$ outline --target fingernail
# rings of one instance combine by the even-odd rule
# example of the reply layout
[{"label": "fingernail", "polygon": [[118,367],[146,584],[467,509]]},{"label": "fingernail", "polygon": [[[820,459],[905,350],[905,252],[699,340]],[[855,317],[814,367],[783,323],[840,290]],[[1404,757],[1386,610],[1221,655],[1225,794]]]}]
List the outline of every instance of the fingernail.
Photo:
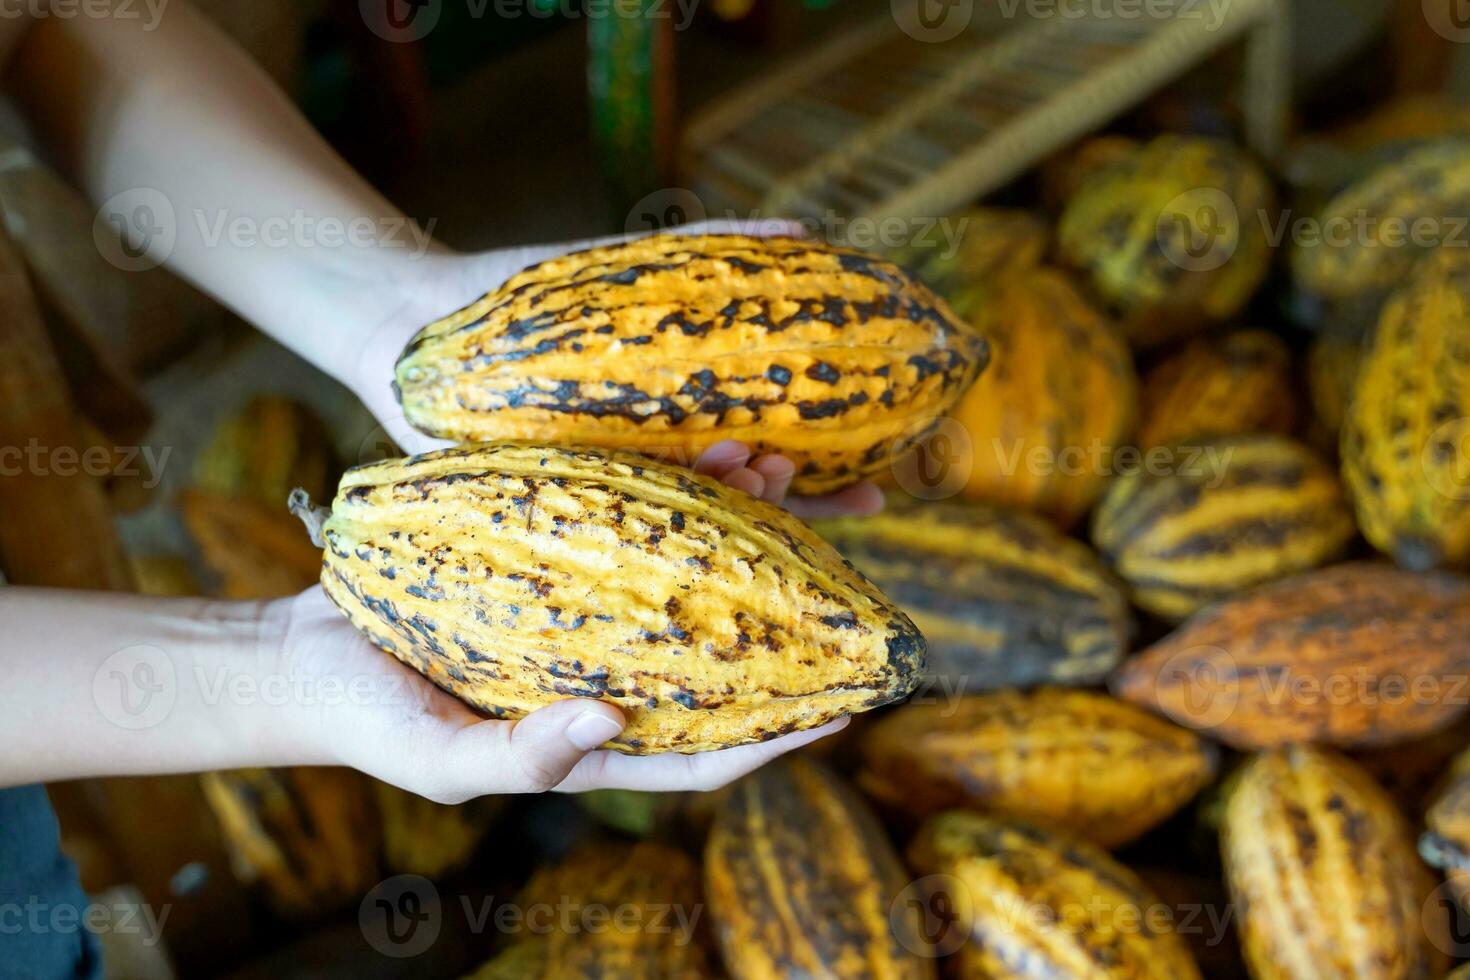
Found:
[{"label": "fingernail", "polygon": [[588,711],[580,715],[569,724],[566,730],[567,739],[578,748],[587,751],[595,749],[624,730],[623,726],[607,716],[596,711]]}]

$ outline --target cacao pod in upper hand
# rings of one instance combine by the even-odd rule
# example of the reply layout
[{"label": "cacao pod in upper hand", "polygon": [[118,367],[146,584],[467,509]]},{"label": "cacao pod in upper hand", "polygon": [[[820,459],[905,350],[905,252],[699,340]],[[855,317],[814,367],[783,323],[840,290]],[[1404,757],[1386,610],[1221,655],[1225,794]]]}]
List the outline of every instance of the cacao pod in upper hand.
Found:
[{"label": "cacao pod in upper hand", "polygon": [[697,864],[682,852],[658,843],[591,842],[576,849],[558,864],[537,871],[515,899],[524,933],[512,946],[465,980],[559,980],[600,977],[634,980],[704,980],[715,975],[710,969],[701,920],[702,905]]},{"label": "cacao pod in upper hand", "polygon": [[1130,587],[1134,602],[1166,620],[1179,620],[1214,601],[1265,582],[1315,567],[1338,557],[1357,532],[1334,468],[1305,446],[1283,435],[1246,434],[1204,440],[1188,447],[1170,447],[1167,465],[1137,469],[1115,479],[1093,517],[1092,540]]},{"label": "cacao pod in upper hand", "polygon": [[879,977],[891,980],[921,980],[935,977],[934,955],[922,933],[918,906],[903,899],[909,881],[897,854],[863,801],[824,768],[801,757],[787,757],[742,779],[720,805],[706,846],[705,883],[711,914],[727,969],[733,980],[774,980],[797,976],[860,980]]},{"label": "cacao pod in upper hand", "polygon": [[1344,479],[1355,501],[1365,538],[1401,565],[1414,570],[1470,564],[1470,262],[1463,248],[1443,248],[1424,260],[1384,308],[1378,327],[1362,358],[1355,391],[1344,422],[1341,449]]},{"label": "cacao pod in upper hand", "polygon": [[969,296],[955,299],[957,308],[976,323],[993,344],[993,363],[953,409],[952,418],[968,436],[968,452],[958,445],[956,458],[947,462],[965,476],[964,493],[973,499],[1022,507],[1069,526],[1089,508],[1105,486],[1113,450],[1130,435],[1137,418],[1137,385],[1131,355],[1112,323],[1079,294],[1063,273],[1043,267],[979,287]]},{"label": "cacao pod in upper hand", "polygon": [[949,811],[930,818],[909,847],[909,862],[932,888],[926,907],[943,911],[949,927],[936,941],[939,948],[952,953],[953,975],[961,980],[1068,977],[1095,980],[1199,980],[1200,973],[1185,942],[1168,923],[1160,923],[1161,904],[1136,875],[1092,843],[1016,821],[1001,820],[966,811]]},{"label": "cacao pod in upper hand", "polygon": [[1255,757],[1234,782],[1226,802],[1221,831],[1221,848],[1245,958],[1254,980],[1291,980],[1311,978],[1394,978],[1428,980],[1441,976],[1446,964],[1445,910],[1429,902],[1432,880],[1416,858],[1407,823],[1384,791],[1362,770],[1337,754],[1307,746],[1294,746]]},{"label": "cacao pod in upper hand", "polygon": [[1266,229],[1274,198],[1268,178],[1242,150],[1220,140],[1167,134],[1154,139],[1132,154],[1103,167],[1083,181],[1061,216],[1058,233],[1059,251],[1067,263],[1088,273],[1094,291],[1119,315],[1125,335],[1136,347],[1150,347],[1184,334],[1207,322],[1227,320],[1244,307],[1266,275],[1270,257]]},{"label": "cacao pod in upper hand", "polygon": [[396,368],[396,389],[409,424],[431,435],[464,442],[511,439],[675,455],[675,462],[690,464],[701,451],[721,439],[741,439],[758,452],[782,453],[798,464],[793,487],[797,493],[825,493],[888,468],[894,456],[906,451],[972,382],[987,360],[987,342],[927,287],[909,278],[898,266],[858,251],[784,238],[666,234],[574,253],[533,266],[465,309],[427,326],[410,342]]},{"label": "cacao pod in upper hand", "polygon": [[1163,640],[1123,663],[1110,682],[1117,695],[1240,748],[1268,748],[1300,742],[1371,746],[1408,740],[1446,725],[1464,710],[1470,690],[1470,584],[1449,575],[1412,573],[1377,563],[1345,563],[1294,576],[1204,608]]},{"label": "cacao pod in upper hand", "polygon": [[621,459],[597,450],[497,444],[432,453],[355,468],[345,475],[324,532],[327,548],[321,576],[324,589],[350,620],[376,643],[444,689],[496,717],[514,719],[555,700],[591,696],[619,705],[629,725],[608,747],[635,754],[702,751],[762,740],[902,698],[918,684],[924,668],[924,642],[914,625],[819,537],[788,512],[686,470],[634,456]]},{"label": "cacao pod in upper hand", "polygon": [[1240,330],[1218,338],[1200,338],[1157,364],[1145,375],[1141,388],[1142,415],[1137,442],[1143,449],[1213,435],[1259,432],[1290,433],[1295,417],[1290,354],[1281,338],[1265,330]]},{"label": "cacao pod in upper hand", "polygon": [[1217,750],[1199,736],[1126,703],[1092,691],[1045,688],[1033,692],[1001,691],[953,701],[913,701],[880,719],[864,736],[860,786],[876,799],[920,817],[950,807],[963,807],[1059,828],[1111,848],[1131,841],[1171,815],[1214,778]]},{"label": "cacao pod in upper hand", "polygon": [[812,527],[906,611],[924,635],[928,646],[928,675],[945,695],[1038,683],[1093,684],[1115,667],[1127,649],[1132,624],[1126,600],[1118,583],[1086,545],[1067,537],[1040,517],[1009,508],[953,501],[923,502],[895,493],[879,516],[815,522]]}]

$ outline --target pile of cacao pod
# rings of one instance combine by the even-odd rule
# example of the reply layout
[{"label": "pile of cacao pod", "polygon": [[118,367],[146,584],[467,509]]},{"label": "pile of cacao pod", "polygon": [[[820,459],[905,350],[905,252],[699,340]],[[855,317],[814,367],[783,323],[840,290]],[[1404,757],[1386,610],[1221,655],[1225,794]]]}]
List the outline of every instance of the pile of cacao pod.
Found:
[{"label": "pile of cacao pod", "polygon": [[[396,391],[411,424],[458,447],[349,470],[326,510],[296,502],[324,550],[320,581],[347,618],[386,652],[488,715],[512,720],[563,697],[616,703],[630,724],[606,749],[637,755],[726,749],[865,712],[846,733],[758,771],[718,794],[669,798],[543,865],[512,904],[626,911],[627,929],[576,920],[487,942],[479,977],[1443,977],[1470,950],[1460,937],[1470,872],[1470,567],[1470,257],[1447,244],[1396,248],[1375,230],[1365,240],[1273,243],[1267,232],[1300,197],[1237,145],[1171,134],[1081,145],[1045,166],[1036,211],[983,208],[952,217],[965,231],[953,255],[910,248],[887,258],[801,239],[669,234],[581,252],[535,266],[415,336],[397,366]],[[1316,217],[1451,218],[1470,197],[1470,141],[1443,132],[1388,156],[1369,149]],[[882,514],[810,522],[687,469],[699,452],[726,437],[793,459],[797,494],[826,494],[871,477],[889,492]],[[1307,331],[1281,314],[1283,293],[1332,312]]]}]

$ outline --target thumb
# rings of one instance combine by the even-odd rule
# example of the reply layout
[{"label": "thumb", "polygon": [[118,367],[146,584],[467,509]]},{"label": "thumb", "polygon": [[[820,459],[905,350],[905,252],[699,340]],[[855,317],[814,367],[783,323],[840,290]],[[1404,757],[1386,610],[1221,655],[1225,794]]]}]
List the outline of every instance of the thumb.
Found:
[{"label": "thumb", "polygon": [[474,788],[471,795],[490,793],[533,793],[549,791],[562,782],[583,757],[620,733],[627,724],[621,712],[613,705],[589,699],[572,699],[544,707],[513,723],[484,722],[464,728],[454,737],[451,754],[467,753],[473,761],[463,772],[480,774],[480,785]]}]

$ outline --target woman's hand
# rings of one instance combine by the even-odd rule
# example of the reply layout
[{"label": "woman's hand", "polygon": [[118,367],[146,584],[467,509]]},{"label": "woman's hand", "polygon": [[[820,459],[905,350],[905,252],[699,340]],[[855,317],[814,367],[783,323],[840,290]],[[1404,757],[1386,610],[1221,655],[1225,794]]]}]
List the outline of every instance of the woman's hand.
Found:
[{"label": "woman's hand", "polygon": [[784,753],[844,728],[848,719],[765,742],[694,755],[669,754],[635,757],[596,748],[622,731],[626,720],[614,705],[591,699],[574,699],[547,706],[518,721],[488,721],[374,645],[353,628],[317,586],[300,595],[272,604],[266,615],[281,622],[286,675],[349,693],[333,703],[313,706],[301,737],[320,745],[323,756],[438,802],[455,803],[486,794],[584,791],[601,788],[672,791],[715,789]]},{"label": "woman's hand", "polygon": [[[409,340],[425,325],[467,305],[532,264],[579,250],[627,239],[623,236],[598,240],[527,247],[464,255],[433,251],[396,268],[409,279],[401,283],[383,283],[384,294],[398,298],[376,302],[386,313],[367,332],[369,340],[342,354],[344,363],[355,356],[357,368],[345,378],[396,444],[411,454],[449,444],[415,431],[404,418],[391,388],[395,363]],[[777,455],[751,456],[746,446],[729,440],[706,449],[694,468],[741,490],[782,506],[805,518],[871,514],[882,508],[882,495],[872,483],[865,481],[823,498],[786,498],[795,469],[790,460]],[[747,222],[713,221],[675,228],[680,234],[711,234],[802,235],[800,224],[773,219]]]}]

